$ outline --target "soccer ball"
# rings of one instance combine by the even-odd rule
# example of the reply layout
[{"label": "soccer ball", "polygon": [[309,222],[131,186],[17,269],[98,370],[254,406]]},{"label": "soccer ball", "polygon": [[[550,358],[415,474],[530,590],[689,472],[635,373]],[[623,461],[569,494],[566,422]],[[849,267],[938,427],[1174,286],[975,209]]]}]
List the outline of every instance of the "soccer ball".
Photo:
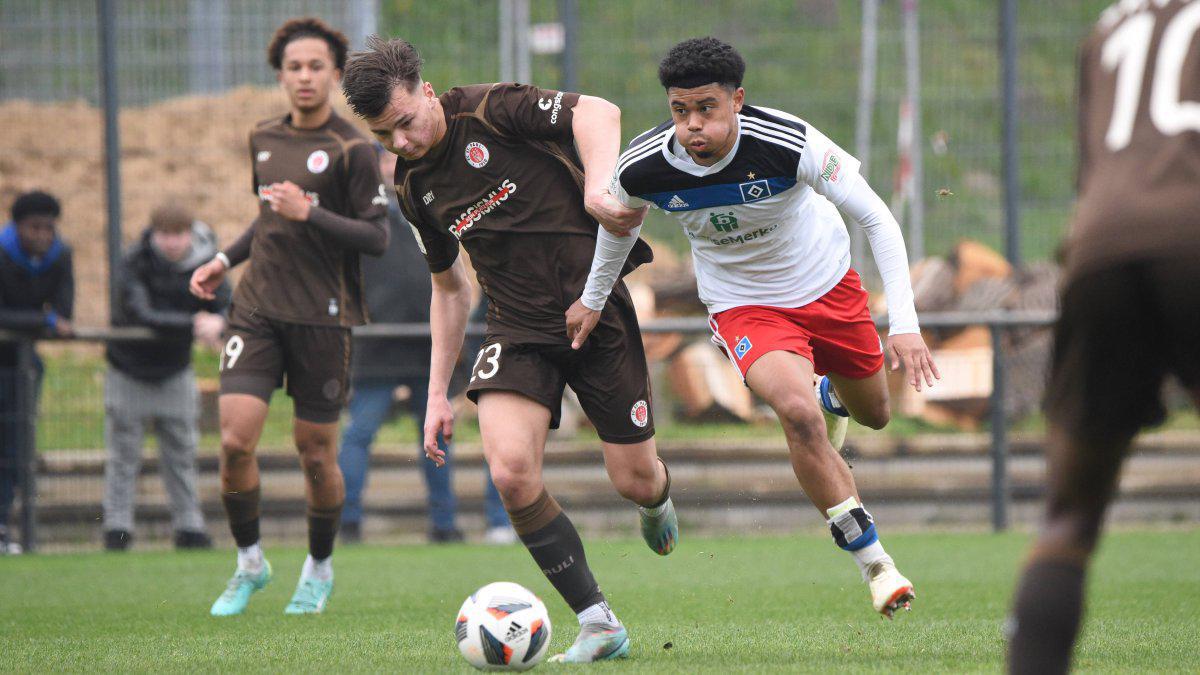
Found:
[{"label": "soccer ball", "polygon": [[455,628],[455,635],[460,651],[470,664],[481,670],[506,671],[522,671],[534,667],[544,658],[551,638],[551,625],[545,605],[531,592],[518,584],[509,582],[495,582],[481,588],[466,599],[458,613]]}]

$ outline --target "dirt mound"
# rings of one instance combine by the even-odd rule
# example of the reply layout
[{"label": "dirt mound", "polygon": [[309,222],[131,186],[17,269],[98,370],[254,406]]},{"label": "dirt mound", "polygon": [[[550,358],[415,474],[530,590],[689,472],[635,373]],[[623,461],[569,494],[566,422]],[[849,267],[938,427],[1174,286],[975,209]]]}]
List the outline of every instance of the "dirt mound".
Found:
[{"label": "dirt mound", "polygon": [[[256,121],[286,113],[286,102],[279,90],[243,87],[221,95],[172,99],[149,107],[124,109],[120,115],[123,236],[126,244],[135,239],[147,223],[151,210],[165,199],[177,199],[195,210],[196,216],[212,225],[225,245],[235,239],[254,217],[257,206],[252,194],[247,138]],[[106,216],[102,110],[83,102],[45,104],[20,101],[0,103],[0,203],[6,220],[8,207],[19,192],[35,188],[47,190],[62,200],[64,212],[61,221],[63,235],[75,250],[77,295],[76,322],[80,325],[107,325],[107,292]],[[338,114],[356,120],[339,100]]]}]

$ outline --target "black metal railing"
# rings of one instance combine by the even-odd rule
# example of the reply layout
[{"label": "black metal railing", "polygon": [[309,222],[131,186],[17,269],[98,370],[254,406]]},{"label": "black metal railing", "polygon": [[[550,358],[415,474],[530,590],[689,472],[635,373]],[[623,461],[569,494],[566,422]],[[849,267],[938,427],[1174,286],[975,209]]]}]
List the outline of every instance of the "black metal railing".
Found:
[{"label": "black metal railing", "polygon": [[[986,326],[991,334],[993,384],[990,396],[991,445],[991,523],[995,532],[1008,528],[1010,495],[1007,466],[1009,447],[1006,410],[1007,366],[1002,342],[1005,334],[1013,329],[1049,326],[1057,316],[1053,311],[996,311],[985,312],[934,312],[921,314],[920,321],[923,328],[960,328],[970,326]],[[151,340],[157,338],[153,330],[139,327],[81,328],[70,338],[36,338],[10,331],[0,330],[0,342],[16,342],[18,356],[15,377],[19,482],[21,489],[21,517],[19,526],[23,545],[27,551],[35,550],[37,542],[37,497],[36,404],[37,388],[34,345],[39,340],[52,341],[99,342]],[[375,324],[354,328],[354,337],[368,339],[411,339],[429,337],[429,324],[409,324]],[[708,333],[710,329],[706,317],[661,318],[642,324],[641,331],[648,334],[681,333],[694,335]],[[482,324],[469,324],[466,331],[469,337],[482,337],[486,327]],[[887,321],[885,317],[876,322],[878,327],[887,328]]]}]

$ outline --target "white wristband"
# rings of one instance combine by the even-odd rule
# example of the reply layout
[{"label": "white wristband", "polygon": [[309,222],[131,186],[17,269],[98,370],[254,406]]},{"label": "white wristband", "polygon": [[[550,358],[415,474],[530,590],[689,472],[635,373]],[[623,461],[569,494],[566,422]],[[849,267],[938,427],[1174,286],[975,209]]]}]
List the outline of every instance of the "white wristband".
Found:
[{"label": "white wristband", "polygon": [[214,259],[221,261],[227,270],[232,268],[229,258],[224,252],[217,252],[214,257]]}]

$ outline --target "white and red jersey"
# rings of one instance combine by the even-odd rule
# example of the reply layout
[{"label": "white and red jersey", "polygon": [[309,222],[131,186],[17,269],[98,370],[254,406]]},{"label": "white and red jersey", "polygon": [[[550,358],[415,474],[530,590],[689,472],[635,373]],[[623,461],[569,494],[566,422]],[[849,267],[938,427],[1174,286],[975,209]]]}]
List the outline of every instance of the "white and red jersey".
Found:
[{"label": "white and red jersey", "polygon": [[[738,136],[731,151],[713,166],[697,165],[676,140],[672,122],[667,122],[637,137],[619,159],[611,190],[626,207],[652,205],[676,216],[690,240],[699,295],[711,314],[750,304],[796,309],[815,301],[835,287],[851,268],[849,237],[839,207],[866,228],[887,291],[892,334],[918,331],[903,241],[896,220],[859,175],[859,161],[805,121],[782,111],[746,105],[737,116]],[[606,281],[601,249],[610,242],[601,241],[583,302],[592,308]]]}]

